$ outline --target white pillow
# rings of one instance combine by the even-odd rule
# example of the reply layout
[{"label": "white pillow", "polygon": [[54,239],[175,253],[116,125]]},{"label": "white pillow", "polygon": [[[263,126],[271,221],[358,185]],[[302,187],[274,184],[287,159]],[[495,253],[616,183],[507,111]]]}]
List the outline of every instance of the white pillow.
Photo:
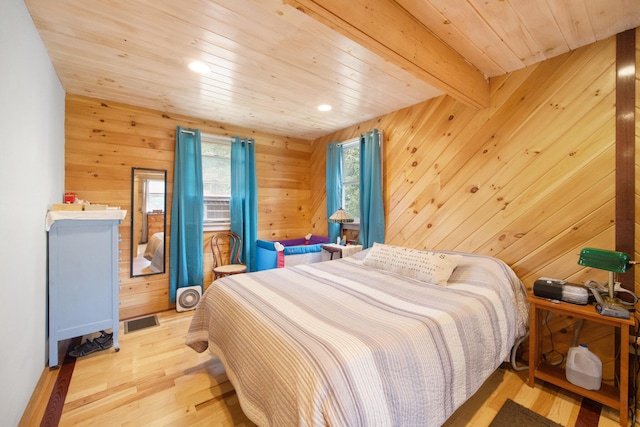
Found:
[{"label": "white pillow", "polygon": [[411,278],[430,283],[446,286],[449,278],[456,267],[463,257],[460,255],[454,255],[414,249],[382,244],[374,243],[363,260],[363,264],[378,269],[389,271]]}]

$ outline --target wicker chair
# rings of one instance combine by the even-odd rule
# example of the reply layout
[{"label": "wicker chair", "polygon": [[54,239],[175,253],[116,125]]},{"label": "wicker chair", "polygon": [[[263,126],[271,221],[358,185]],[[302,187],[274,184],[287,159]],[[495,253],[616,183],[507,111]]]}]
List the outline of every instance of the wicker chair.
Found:
[{"label": "wicker chair", "polygon": [[[215,233],[211,239],[211,246],[213,257],[213,266],[214,280],[229,275],[243,273],[247,271],[246,265],[240,263],[240,255],[242,247],[242,241],[238,235],[230,231]],[[229,262],[224,264],[228,258]],[[228,257],[224,255],[228,254]]]}]

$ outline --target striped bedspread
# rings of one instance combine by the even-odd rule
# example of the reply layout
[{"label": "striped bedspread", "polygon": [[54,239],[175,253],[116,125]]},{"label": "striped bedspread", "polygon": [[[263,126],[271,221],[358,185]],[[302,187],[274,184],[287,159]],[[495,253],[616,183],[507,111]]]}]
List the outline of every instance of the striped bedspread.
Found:
[{"label": "striped bedspread", "polygon": [[345,259],[231,276],[215,281],[207,290],[194,315],[187,337],[187,344],[199,352],[210,349],[223,363],[246,415],[260,426],[439,426],[463,403],[469,398],[507,357],[515,340],[527,332],[528,309],[520,282],[511,269],[495,258],[466,254],[445,287],[404,278],[396,274],[362,265],[362,253]]}]

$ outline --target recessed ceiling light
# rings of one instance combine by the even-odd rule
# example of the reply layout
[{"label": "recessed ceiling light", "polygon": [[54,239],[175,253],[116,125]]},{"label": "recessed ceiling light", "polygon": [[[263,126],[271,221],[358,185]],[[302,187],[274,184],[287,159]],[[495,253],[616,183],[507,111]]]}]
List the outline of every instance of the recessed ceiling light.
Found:
[{"label": "recessed ceiling light", "polygon": [[332,109],[331,105],[326,104],[322,104],[317,107],[318,110],[324,112],[332,110]]},{"label": "recessed ceiling light", "polygon": [[198,61],[194,61],[189,64],[189,68],[193,71],[202,74],[206,74],[210,72],[211,71],[210,67],[206,64],[202,62]]}]

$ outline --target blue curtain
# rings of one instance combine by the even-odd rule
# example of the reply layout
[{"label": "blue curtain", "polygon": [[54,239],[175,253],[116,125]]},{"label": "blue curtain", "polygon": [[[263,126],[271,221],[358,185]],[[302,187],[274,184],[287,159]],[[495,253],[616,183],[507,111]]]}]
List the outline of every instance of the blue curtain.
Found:
[{"label": "blue curtain", "polygon": [[247,267],[247,272],[256,271],[255,252],[256,254],[258,197],[256,172],[255,141],[251,139],[242,139],[238,137],[233,137],[231,156],[231,198],[230,203],[231,231],[239,235],[243,245],[242,249],[241,260]]},{"label": "blue curtain", "polygon": [[[327,219],[337,210],[342,207],[342,152],[341,143],[335,142],[327,145],[326,162],[326,189]],[[340,224],[328,222],[328,236],[331,242],[335,243],[340,233]]]},{"label": "blue curtain", "polygon": [[187,130],[177,126],[176,131],[176,140],[173,193],[170,230],[170,302],[175,302],[177,288],[199,285],[203,287],[203,222],[204,218],[203,201],[203,187],[201,153],[201,138],[199,130]]},{"label": "blue curtain", "polygon": [[381,142],[381,136],[379,130],[375,129],[361,136],[360,141],[360,195],[361,199],[360,206],[360,242],[364,249],[371,247],[374,242],[384,243],[385,227],[384,206],[383,202],[382,183]]}]

